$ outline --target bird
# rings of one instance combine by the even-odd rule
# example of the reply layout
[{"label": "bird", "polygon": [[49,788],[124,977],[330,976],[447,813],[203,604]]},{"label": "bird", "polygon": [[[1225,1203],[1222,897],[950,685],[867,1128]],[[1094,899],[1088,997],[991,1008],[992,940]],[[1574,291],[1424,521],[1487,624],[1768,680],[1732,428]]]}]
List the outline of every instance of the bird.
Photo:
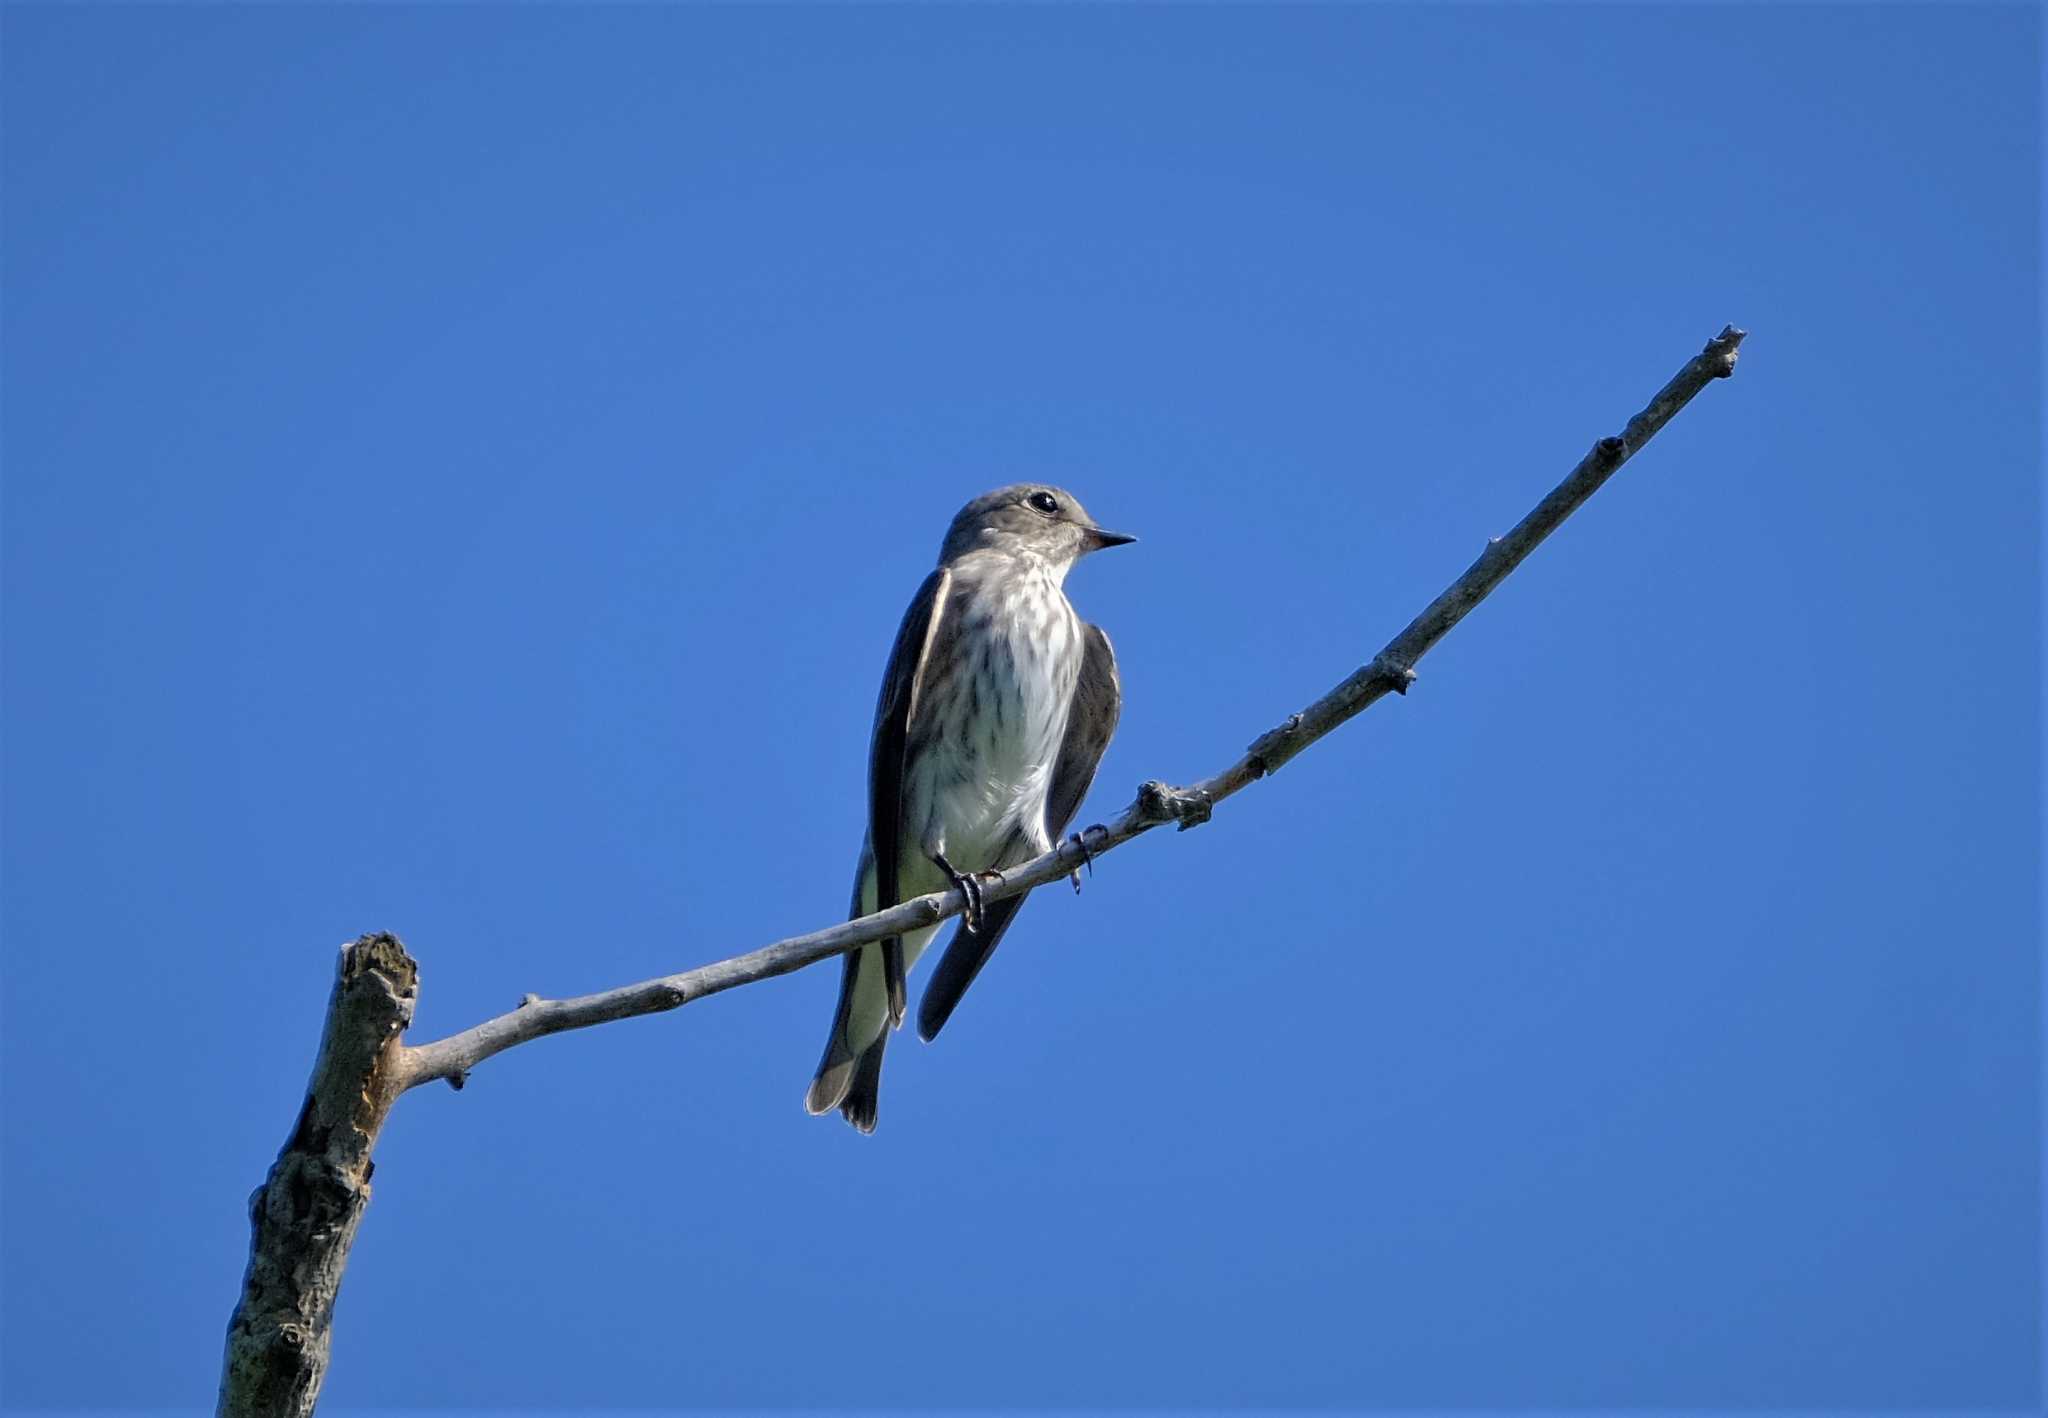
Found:
[{"label": "bird", "polygon": [[[856,871],[849,918],[859,918],[921,894],[958,886],[968,905],[920,1003],[917,1033],[928,1043],[937,1036],[1024,903],[1022,895],[983,904],[977,874],[1021,863],[1052,849],[1081,805],[1120,716],[1121,691],[1114,651],[1105,631],[1079,618],[1063,589],[1066,576],[1081,557],[1137,538],[1098,527],[1074,495],[1060,487],[1024,482],[986,492],[961,507],[944,536],[936,569],[924,580],[903,617],[884,673],[870,741],[867,828]],[[847,951],[831,1031],[804,1103],[812,1115],[837,1109],[854,1128],[870,1134],[876,1127],[881,1063],[889,1035],[906,1015],[906,975],[938,930],[934,925]]]}]

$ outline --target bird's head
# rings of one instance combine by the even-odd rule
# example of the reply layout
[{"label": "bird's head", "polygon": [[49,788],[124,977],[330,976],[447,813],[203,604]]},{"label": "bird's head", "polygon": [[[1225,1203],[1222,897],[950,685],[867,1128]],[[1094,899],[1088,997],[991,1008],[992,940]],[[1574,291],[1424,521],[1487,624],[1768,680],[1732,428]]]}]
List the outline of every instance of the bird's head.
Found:
[{"label": "bird's head", "polygon": [[1134,542],[1136,537],[1099,528],[1071,492],[1048,485],[1024,482],[985,493],[966,504],[952,521],[940,554],[942,564],[974,550],[990,549],[1037,556],[1063,569],[1091,551]]}]

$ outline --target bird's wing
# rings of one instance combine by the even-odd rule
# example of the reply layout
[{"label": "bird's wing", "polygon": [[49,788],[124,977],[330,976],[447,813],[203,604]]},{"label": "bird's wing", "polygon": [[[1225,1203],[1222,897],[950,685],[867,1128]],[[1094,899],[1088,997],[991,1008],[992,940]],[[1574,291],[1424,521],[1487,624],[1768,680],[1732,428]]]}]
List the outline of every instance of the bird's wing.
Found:
[{"label": "bird's wing", "polygon": [[1121,688],[1114,652],[1106,633],[1098,626],[1083,623],[1084,654],[1065,735],[1048,795],[1046,823],[1049,836],[1057,843],[1078,810],[1120,718]]},{"label": "bird's wing", "polygon": [[[1099,626],[1083,624],[1084,653],[1066,729],[1049,788],[1045,815],[1047,833],[1056,843],[1082,803],[1118,721],[1121,707],[1120,681],[1112,646]],[[927,1043],[936,1037],[1010,925],[1025,898],[1021,894],[987,905],[976,930],[963,923],[954,935],[921,999],[918,1032]]]},{"label": "bird's wing", "polygon": [[[926,579],[906,612],[893,647],[878,700],[871,746],[869,785],[870,838],[877,871],[877,911],[898,905],[899,875],[903,850],[903,787],[908,740],[933,647],[946,616],[952,573],[943,566]],[[905,964],[901,936],[891,936],[881,942],[890,1023],[899,1027],[906,1012]]]}]

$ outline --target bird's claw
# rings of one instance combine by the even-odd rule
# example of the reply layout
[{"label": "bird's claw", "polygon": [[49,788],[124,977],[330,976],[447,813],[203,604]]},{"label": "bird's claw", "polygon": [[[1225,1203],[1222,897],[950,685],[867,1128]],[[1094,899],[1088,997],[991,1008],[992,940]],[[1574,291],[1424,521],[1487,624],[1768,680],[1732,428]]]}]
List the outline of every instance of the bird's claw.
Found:
[{"label": "bird's claw", "polygon": [[[1071,834],[1069,839],[1080,849],[1087,872],[1092,878],[1093,866],[1093,853],[1087,844],[1086,833],[1106,830],[1099,825],[1095,825]],[[1069,875],[1075,892],[1079,894],[1082,888],[1082,874],[1079,868]]]},{"label": "bird's claw", "polygon": [[965,928],[970,931],[977,930],[981,918],[983,906],[980,884],[972,873],[964,873],[956,869],[944,855],[935,853],[931,858],[947,877],[951,885],[962,893],[964,901],[962,918]]},{"label": "bird's claw", "polygon": [[947,868],[951,884],[962,892],[965,902],[962,917],[965,928],[971,932],[978,932],[985,917],[985,908],[982,887],[977,874],[957,872]]}]

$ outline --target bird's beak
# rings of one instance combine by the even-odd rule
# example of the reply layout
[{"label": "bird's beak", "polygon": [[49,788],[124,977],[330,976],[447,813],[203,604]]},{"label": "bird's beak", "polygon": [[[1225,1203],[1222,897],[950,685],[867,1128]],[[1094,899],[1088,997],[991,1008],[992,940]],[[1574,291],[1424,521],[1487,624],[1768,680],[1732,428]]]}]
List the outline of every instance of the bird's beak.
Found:
[{"label": "bird's beak", "polygon": [[1138,540],[1135,536],[1106,530],[1098,527],[1090,527],[1085,530],[1084,539],[1088,551],[1134,543]]}]

